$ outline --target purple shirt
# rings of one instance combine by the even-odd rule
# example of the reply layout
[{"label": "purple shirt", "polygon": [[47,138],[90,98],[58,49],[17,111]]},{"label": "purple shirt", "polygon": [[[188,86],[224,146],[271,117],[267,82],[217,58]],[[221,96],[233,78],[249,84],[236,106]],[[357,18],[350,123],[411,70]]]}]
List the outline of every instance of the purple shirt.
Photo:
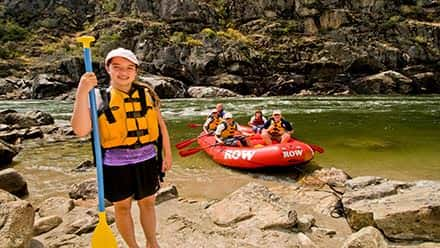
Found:
[{"label": "purple shirt", "polygon": [[139,148],[135,149],[125,148],[114,148],[106,150],[104,154],[103,164],[110,166],[121,166],[139,163],[150,159],[156,156],[157,152],[154,144],[149,144]]}]

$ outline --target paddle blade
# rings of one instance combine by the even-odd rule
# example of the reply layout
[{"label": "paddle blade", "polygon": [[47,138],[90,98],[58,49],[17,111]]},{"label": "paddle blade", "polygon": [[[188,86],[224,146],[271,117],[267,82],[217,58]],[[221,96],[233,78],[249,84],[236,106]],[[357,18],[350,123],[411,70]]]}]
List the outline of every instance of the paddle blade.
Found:
[{"label": "paddle blade", "polygon": [[116,239],[107,223],[106,218],[106,213],[104,212],[100,212],[98,213],[99,219],[99,221],[92,235],[91,242],[91,244],[92,248],[117,248],[117,243]]},{"label": "paddle blade", "polygon": [[183,150],[179,151],[179,155],[183,157],[189,156],[194,154],[204,149],[201,147],[195,147],[197,148],[186,149],[188,150]]},{"label": "paddle blade", "polygon": [[313,150],[314,151],[315,151],[322,154],[323,152],[324,154],[324,148],[321,147],[313,144],[309,144],[309,145]]},{"label": "paddle blade", "polygon": [[204,126],[202,124],[190,123],[189,122],[188,127],[192,128],[196,128]]},{"label": "paddle blade", "polygon": [[177,149],[181,149],[188,146],[197,140],[197,138],[192,138],[187,140],[186,140],[179,143],[175,145]]}]

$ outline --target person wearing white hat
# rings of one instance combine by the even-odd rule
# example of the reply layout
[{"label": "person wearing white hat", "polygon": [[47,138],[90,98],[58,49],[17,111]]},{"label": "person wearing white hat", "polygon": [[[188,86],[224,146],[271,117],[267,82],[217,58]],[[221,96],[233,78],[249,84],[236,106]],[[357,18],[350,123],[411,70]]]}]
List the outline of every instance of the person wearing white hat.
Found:
[{"label": "person wearing white hat", "polygon": [[266,144],[268,145],[272,144],[272,140],[274,140],[280,143],[286,143],[290,140],[291,136],[291,135],[294,131],[292,126],[289,122],[282,118],[281,111],[279,110],[274,110],[270,119],[269,120],[265,122],[262,132],[262,137]]},{"label": "person wearing white hat", "polygon": [[[155,195],[159,188],[163,173],[171,168],[172,159],[169,135],[159,107],[160,100],[150,87],[136,81],[137,74],[140,63],[132,51],[122,48],[118,48],[109,52],[105,59],[105,68],[110,77],[110,87],[102,91],[95,90],[99,106],[98,124],[103,157],[104,192],[105,198],[114,204],[116,225],[122,237],[129,247],[139,247],[135,237],[134,224],[131,213],[132,200],[136,200],[139,207],[142,226],[147,242],[147,247],[154,248],[159,247],[156,235]],[[86,72],[81,78],[77,90],[71,122],[74,132],[79,136],[88,135],[92,130],[88,98],[88,93],[96,87],[98,82],[96,75],[92,72]]]},{"label": "person wearing white hat", "polygon": [[217,128],[220,123],[221,123],[222,119],[219,115],[219,112],[216,110],[218,109],[213,109],[207,119],[203,125],[203,129],[205,133],[209,134],[213,134]]},{"label": "person wearing white hat", "polygon": [[215,132],[216,137],[216,141],[220,144],[223,144],[227,146],[251,146],[250,142],[246,139],[246,137],[242,135],[241,131],[239,131],[241,128],[239,124],[235,121],[234,120],[232,114],[228,112],[226,112],[223,117],[223,121],[219,124]]}]

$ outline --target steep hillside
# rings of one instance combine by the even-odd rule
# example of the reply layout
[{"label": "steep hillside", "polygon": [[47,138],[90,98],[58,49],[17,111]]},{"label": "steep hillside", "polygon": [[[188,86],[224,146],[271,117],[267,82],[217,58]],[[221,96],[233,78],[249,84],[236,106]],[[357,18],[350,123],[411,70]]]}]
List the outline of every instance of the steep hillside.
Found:
[{"label": "steep hillside", "polygon": [[96,70],[105,82],[104,66],[99,63],[109,50],[121,46],[134,50],[142,62],[142,73],[148,82],[154,77],[156,89],[165,97],[179,97],[196,96],[187,90],[195,86],[213,86],[227,89],[242,95],[341,94],[405,94],[440,93],[440,2],[436,0],[283,0],[279,1],[265,0],[176,0],[146,1],[128,0],[116,1],[80,0],[76,1],[58,0],[51,1],[37,0],[1,0],[0,5],[0,98],[50,98],[62,95],[67,98],[82,73],[81,47],[75,42],[75,37],[86,34],[95,36],[97,40],[92,49]]}]

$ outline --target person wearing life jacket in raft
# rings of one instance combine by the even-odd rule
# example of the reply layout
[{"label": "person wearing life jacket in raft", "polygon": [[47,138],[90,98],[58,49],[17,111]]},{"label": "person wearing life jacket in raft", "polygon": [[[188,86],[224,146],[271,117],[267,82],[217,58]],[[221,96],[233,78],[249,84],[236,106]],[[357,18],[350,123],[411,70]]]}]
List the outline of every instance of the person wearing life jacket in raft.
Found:
[{"label": "person wearing life jacket in raft", "polygon": [[264,125],[264,127],[262,131],[262,137],[265,142],[267,145],[272,144],[272,140],[276,140],[280,143],[286,143],[290,140],[291,135],[294,131],[292,125],[287,121],[282,118],[280,110],[274,110],[272,116]]},{"label": "person wearing life jacket in raft", "polygon": [[222,119],[219,115],[217,111],[217,109],[214,109],[208,117],[204,124],[203,125],[203,129],[205,133],[210,134],[214,134],[214,133],[216,130],[218,125],[221,123]]},{"label": "person wearing life jacket in raft", "polygon": [[227,146],[250,146],[250,144],[246,138],[245,136],[241,135],[240,126],[237,122],[235,122],[233,118],[231,113],[225,113],[224,118],[224,119],[218,126],[215,132],[216,137],[216,141],[220,144],[223,144]]},{"label": "person wearing life jacket in raft", "polygon": [[256,110],[254,116],[253,115],[248,123],[248,124],[252,129],[255,133],[261,133],[262,129],[263,129],[264,125],[267,120],[263,115],[262,111],[260,110]]},{"label": "person wearing life jacket in raft", "polygon": [[216,109],[219,117],[222,118],[223,118],[223,117],[225,113],[223,106],[223,105],[222,103],[218,103],[217,105],[216,103]]},{"label": "person wearing life jacket in raft", "polygon": [[[104,91],[95,90],[96,97],[99,111],[98,118],[100,142],[103,149],[103,166],[104,192],[105,198],[114,204],[116,225],[122,237],[129,247],[140,247],[136,241],[131,208],[133,199],[137,201],[140,212],[140,220],[147,243],[145,247],[152,248],[159,247],[156,235],[155,195],[160,187],[160,172],[158,166],[164,172],[170,169],[172,164],[172,155],[168,131],[159,108],[159,99],[150,86],[135,82],[140,63],[132,51],[122,48],[118,48],[109,52],[105,59],[105,68],[110,77],[110,87]],[[87,72],[81,76],[77,91],[71,122],[74,132],[79,136],[88,135],[92,130],[88,98],[88,94],[98,83],[96,75],[92,72]],[[164,157],[162,158],[162,147]]]}]

